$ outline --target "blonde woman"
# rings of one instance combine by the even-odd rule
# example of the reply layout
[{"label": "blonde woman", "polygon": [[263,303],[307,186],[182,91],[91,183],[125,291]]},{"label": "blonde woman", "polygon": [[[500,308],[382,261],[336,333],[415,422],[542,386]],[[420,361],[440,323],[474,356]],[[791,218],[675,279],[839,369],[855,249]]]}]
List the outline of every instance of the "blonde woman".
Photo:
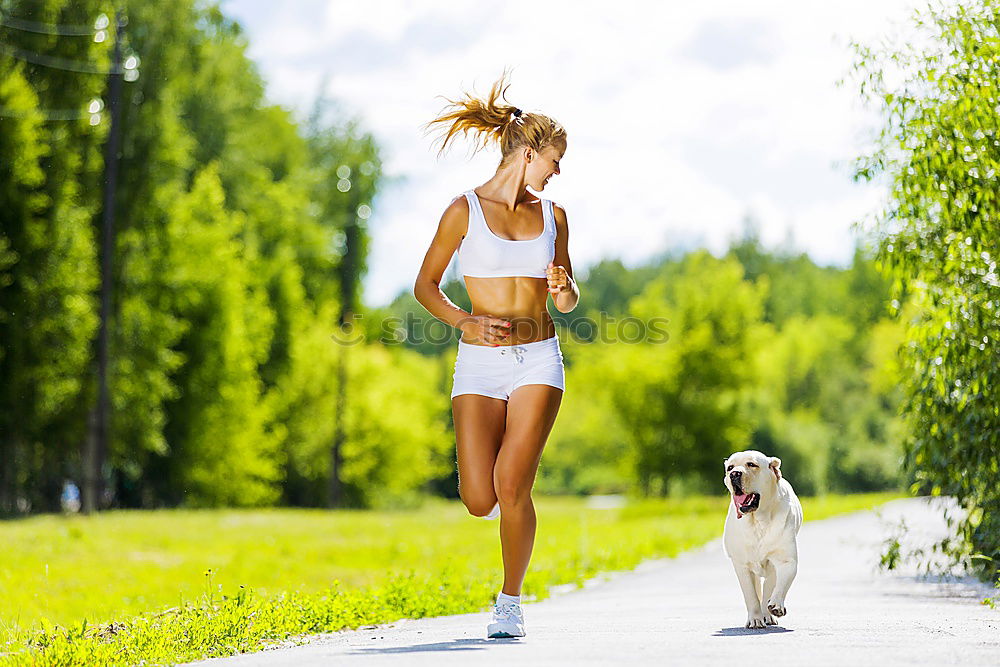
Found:
[{"label": "blonde woman", "polygon": [[[560,162],[567,148],[565,130],[553,119],[503,103],[508,81],[506,73],[494,84],[485,100],[465,95],[427,125],[444,128],[441,152],[458,133],[475,135],[478,149],[492,142],[500,148],[501,158],[495,174],[487,182],[456,197],[444,212],[414,284],[414,297],[436,318],[461,330],[451,395],[457,445],[460,496],[471,515],[499,519],[504,576],[487,630],[487,637],[520,637],[526,635],[519,596],[534,542],[536,519],[531,492],[542,451],[556,417],[565,385],[562,355],[555,327],[546,307],[549,294],[559,312],[570,312],[580,300],[568,252],[568,228],[565,210],[531,192],[542,192],[551,177],[560,173]],[[441,278],[456,250],[472,306],[471,314],[457,307],[440,289]]]}]

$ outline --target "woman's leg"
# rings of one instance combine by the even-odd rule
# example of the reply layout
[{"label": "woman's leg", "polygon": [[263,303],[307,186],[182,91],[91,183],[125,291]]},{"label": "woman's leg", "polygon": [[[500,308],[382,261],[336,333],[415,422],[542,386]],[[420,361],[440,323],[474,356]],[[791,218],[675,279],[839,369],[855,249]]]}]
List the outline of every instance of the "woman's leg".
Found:
[{"label": "woman's leg", "polygon": [[502,592],[508,595],[519,595],[531,555],[535,534],[536,518],[531,497],[531,491],[543,448],[553,425],[561,402],[563,391],[557,387],[541,384],[521,385],[511,393],[507,406],[506,426],[494,469],[494,480],[501,513],[500,531],[504,569],[504,581]]},{"label": "woman's leg", "polygon": [[486,516],[498,502],[494,486],[494,467],[504,432],[507,409],[507,401],[477,394],[462,394],[452,397],[452,403],[456,437],[459,480],[459,492],[463,502],[473,516]]}]

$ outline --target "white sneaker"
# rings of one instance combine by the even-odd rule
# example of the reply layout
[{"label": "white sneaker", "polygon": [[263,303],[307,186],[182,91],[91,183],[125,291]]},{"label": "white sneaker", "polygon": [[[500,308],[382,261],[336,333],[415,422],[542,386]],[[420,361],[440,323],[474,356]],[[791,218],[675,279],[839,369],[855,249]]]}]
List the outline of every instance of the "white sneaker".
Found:
[{"label": "white sneaker", "polygon": [[511,602],[495,603],[493,610],[492,621],[488,626],[487,631],[488,638],[509,638],[525,636],[524,621],[520,604]]},{"label": "white sneaker", "polygon": [[480,518],[488,520],[492,520],[498,518],[500,514],[500,508],[498,502],[491,511],[486,515]]}]

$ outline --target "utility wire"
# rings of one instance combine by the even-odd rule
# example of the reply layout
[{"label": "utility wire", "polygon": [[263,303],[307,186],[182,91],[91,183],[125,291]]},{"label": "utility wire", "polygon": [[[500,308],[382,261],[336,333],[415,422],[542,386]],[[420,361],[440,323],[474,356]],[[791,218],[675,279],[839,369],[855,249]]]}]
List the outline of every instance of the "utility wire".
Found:
[{"label": "utility wire", "polygon": [[42,34],[74,36],[91,36],[100,30],[94,26],[82,25],[71,25],[51,24],[32,21],[10,16],[0,8],[0,25],[14,29]]},{"label": "utility wire", "polygon": [[106,75],[111,74],[122,74],[128,70],[121,66],[112,64],[110,69],[102,69],[91,63],[42,54],[17,48],[10,45],[0,44],[0,52],[17,59],[35,64],[65,71]]},{"label": "utility wire", "polygon": [[0,119],[5,118],[23,118],[28,117],[37,113],[43,116],[45,121],[59,121],[78,120],[90,117],[92,114],[86,111],[81,111],[69,109],[59,110],[51,110],[39,109],[31,111],[27,111],[0,106]]},{"label": "utility wire", "polygon": [[[110,69],[101,69],[91,63],[42,54],[18,48],[8,44],[0,43],[0,53],[31,63],[65,71],[105,75],[127,73],[129,69],[112,62]],[[49,24],[28,21],[11,17],[0,9],[0,26],[50,35],[90,36],[107,28],[94,28],[89,26]],[[72,109],[38,109],[31,112],[0,106],[0,118],[22,118],[37,114],[42,115],[45,121],[68,121],[95,117],[91,112]]]}]

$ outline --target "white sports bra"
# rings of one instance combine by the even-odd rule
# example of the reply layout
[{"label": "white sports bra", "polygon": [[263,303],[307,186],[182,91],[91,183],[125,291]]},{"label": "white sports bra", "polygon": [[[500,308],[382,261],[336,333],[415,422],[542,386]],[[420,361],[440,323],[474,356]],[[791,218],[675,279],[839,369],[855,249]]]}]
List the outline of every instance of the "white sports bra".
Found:
[{"label": "white sports bra", "polygon": [[461,275],[469,277],[508,277],[519,276],[545,278],[548,264],[554,259],[556,232],[552,201],[542,199],[543,223],[543,232],[533,239],[521,240],[504,239],[493,233],[488,226],[478,196],[471,190],[464,193],[469,205],[469,215],[468,230],[458,249],[459,268]]}]

